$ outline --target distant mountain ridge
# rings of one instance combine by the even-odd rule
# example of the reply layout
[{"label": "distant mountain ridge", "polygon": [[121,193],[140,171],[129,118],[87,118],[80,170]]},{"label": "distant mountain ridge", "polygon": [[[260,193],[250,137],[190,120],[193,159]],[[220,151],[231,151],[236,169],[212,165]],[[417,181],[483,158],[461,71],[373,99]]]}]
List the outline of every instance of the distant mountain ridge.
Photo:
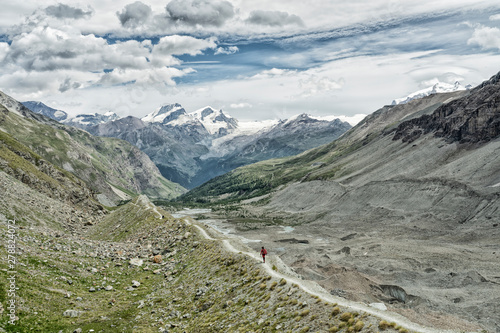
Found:
[{"label": "distant mountain ridge", "polygon": [[185,187],[192,188],[201,184],[210,179],[240,166],[266,159],[290,156],[332,141],[340,136],[352,126],[337,119],[329,120],[321,119],[305,114],[298,115],[286,120],[251,122],[240,122],[222,111],[208,106],[189,113],[178,103],[163,105],[154,111],[141,118],[130,116],[122,118],[111,112],[104,115],[95,114],[81,115],[65,120],[66,124],[84,129],[93,135],[119,138],[128,141],[146,153],[155,163],[164,177]]},{"label": "distant mountain ridge", "polygon": [[61,122],[67,119],[68,115],[65,111],[60,110],[52,108],[48,106],[41,102],[33,101],[29,101],[25,102],[22,102],[22,104],[32,111],[36,113],[38,113],[48,117]]},{"label": "distant mountain ridge", "polygon": [[392,105],[405,104],[413,100],[422,98],[433,94],[442,93],[446,93],[471,89],[473,87],[470,85],[462,86],[457,80],[454,84],[450,84],[441,82],[436,83],[432,86],[412,93],[405,97],[393,100],[391,104]]}]

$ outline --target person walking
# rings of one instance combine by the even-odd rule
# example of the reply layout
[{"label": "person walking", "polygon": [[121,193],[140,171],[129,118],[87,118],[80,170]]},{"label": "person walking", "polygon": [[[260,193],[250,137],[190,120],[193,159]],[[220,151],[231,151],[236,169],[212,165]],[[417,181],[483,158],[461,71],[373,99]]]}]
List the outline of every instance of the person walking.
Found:
[{"label": "person walking", "polygon": [[265,263],[265,256],[267,255],[267,251],[263,246],[260,252],[261,257],[262,255],[263,263]]}]

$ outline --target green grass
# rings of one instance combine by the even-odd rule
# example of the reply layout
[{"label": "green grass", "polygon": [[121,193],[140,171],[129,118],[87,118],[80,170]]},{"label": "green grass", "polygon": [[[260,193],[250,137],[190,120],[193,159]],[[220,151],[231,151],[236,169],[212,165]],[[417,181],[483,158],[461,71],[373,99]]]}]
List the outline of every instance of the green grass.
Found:
[{"label": "green grass", "polygon": [[[55,123],[48,125],[7,112],[2,120],[0,127],[3,131],[5,137],[8,132],[9,144],[23,145],[28,149],[32,150],[36,156],[41,157],[61,169],[65,166],[71,166],[75,175],[87,183],[94,191],[101,192],[106,183],[118,184],[130,192],[136,192],[135,183],[130,180],[136,178],[134,163],[136,163],[136,148],[125,141],[113,138],[96,137],[82,130]],[[154,180],[145,191],[149,195],[159,198],[163,197],[169,199],[181,194],[185,191],[181,186],[173,183],[156,174]],[[115,163],[120,160],[123,163]]]}]

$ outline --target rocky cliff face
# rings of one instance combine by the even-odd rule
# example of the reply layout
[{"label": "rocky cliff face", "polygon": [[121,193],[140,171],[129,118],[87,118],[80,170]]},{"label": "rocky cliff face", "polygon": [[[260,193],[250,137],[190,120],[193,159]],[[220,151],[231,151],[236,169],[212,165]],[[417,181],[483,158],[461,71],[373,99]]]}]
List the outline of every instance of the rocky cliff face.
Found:
[{"label": "rocky cliff face", "polygon": [[437,137],[441,137],[445,139],[449,142],[470,143],[475,143],[488,142],[497,138],[500,134],[500,91],[499,74],[498,74],[474,89],[466,96],[442,106],[436,110],[433,114],[420,117],[403,123],[399,125],[394,135],[394,140],[402,140],[409,143],[414,141],[424,134],[433,133]]}]

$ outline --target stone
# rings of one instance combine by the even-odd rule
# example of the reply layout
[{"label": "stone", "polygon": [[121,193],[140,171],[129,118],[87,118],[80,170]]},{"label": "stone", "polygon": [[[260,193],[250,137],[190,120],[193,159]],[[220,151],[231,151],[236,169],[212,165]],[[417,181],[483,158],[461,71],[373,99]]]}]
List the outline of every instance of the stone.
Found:
[{"label": "stone", "polygon": [[112,291],[113,290],[113,286],[109,285],[105,287],[105,290],[108,291]]},{"label": "stone", "polygon": [[78,328],[74,330],[73,333],[82,333],[82,329],[80,328]]},{"label": "stone", "polygon": [[141,285],[141,283],[135,280],[133,280],[132,283],[132,287],[137,288]]},{"label": "stone", "polygon": [[134,266],[138,266],[139,267],[143,265],[143,260],[138,258],[133,258],[129,260],[129,264]]},{"label": "stone", "polygon": [[90,287],[89,290],[89,292],[94,292],[97,290],[93,287]]},{"label": "stone", "polygon": [[66,310],[63,314],[64,317],[78,317],[80,314],[80,312],[76,310]]},{"label": "stone", "polygon": [[369,306],[383,311],[387,311],[387,306],[383,303],[370,303]]},{"label": "stone", "polygon": [[156,254],[153,258],[153,262],[158,264],[159,263],[163,262],[162,261],[162,257],[159,253],[157,256]]}]

